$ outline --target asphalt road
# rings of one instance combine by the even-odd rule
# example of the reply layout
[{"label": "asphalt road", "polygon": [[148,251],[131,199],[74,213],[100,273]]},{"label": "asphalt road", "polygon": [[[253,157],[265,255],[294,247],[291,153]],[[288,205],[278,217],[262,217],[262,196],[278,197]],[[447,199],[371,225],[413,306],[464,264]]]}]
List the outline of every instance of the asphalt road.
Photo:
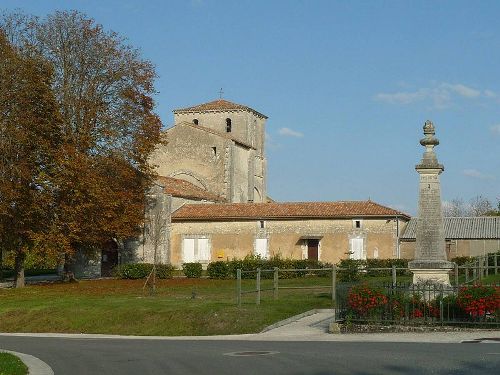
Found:
[{"label": "asphalt road", "polygon": [[0,348],[30,354],[39,358],[51,366],[56,375],[107,375],[186,374],[257,374],[261,375],[298,374],[324,375],[329,374],[474,374],[498,374],[500,367],[500,343],[460,343],[454,344],[432,343],[314,342],[209,341],[67,338],[14,337],[0,336]]}]

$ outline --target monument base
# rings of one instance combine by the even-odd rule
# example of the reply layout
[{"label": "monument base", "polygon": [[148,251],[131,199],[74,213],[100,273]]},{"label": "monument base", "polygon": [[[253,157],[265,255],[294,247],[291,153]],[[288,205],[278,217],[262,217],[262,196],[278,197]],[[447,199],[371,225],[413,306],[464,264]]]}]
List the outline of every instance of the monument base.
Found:
[{"label": "monument base", "polygon": [[449,272],[454,269],[454,263],[446,261],[431,261],[415,260],[408,263],[408,268],[413,274],[413,284],[436,284],[446,286],[450,286]]},{"label": "monument base", "polygon": [[435,284],[447,286],[450,286],[450,280],[448,271],[451,271],[451,268],[447,270],[445,269],[410,269],[413,274],[413,284]]}]

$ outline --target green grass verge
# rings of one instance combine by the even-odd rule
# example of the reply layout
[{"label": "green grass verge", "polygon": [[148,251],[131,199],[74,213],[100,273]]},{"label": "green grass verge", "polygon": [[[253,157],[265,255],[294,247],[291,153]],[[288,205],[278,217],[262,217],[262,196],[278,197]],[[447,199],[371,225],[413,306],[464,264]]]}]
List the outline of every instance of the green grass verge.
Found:
[{"label": "green grass verge", "polygon": [[24,375],[28,374],[28,369],[24,363],[17,357],[9,353],[0,353],[0,375]]},{"label": "green grass verge", "polygon": [[[206,335],[252,333],[259,332],[265,327],[278,321],[314,308],[330,308],[332,303],[328,289],[315,288],[304,290],[280,290],[278,299],[274,301],[272,291],[262,292],[262,300],[260,305],[256,305],[255,300],[256,294],[244,294],[241,308],[236,305],[236,280],[175,279],[157,281],[157,293],[153,296],[143,293],[143,280],[106,280],[84,281],[74,284],[57,284],[30,286],[23,289],[0,289],[0,332],[44,332],[91,333],[137,335]],[[329,279],[314,280],[306,278],[301,280],[284,280],[282,285],[297,286],[328,285]],[[243,280],[243,290],[255,289],[255,280]],[[261,288],[269,288],[273,282],[269,280],[263,280]]]}]

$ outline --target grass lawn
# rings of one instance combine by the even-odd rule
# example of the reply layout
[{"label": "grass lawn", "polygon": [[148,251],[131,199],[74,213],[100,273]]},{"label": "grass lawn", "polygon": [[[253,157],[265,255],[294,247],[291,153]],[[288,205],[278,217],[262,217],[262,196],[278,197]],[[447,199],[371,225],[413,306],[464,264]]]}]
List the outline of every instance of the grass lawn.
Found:
[{"label": "grass lawn", "polygon": [[0,353],[0,375],[24,375],[28,374],[28,369],[20,359],[13,355],[9,353]]},{"label": "grass lawn", "polygon": [[[0,332],[44,332],[91,333],[137,335],[202,335],[254,333],[275,322],[311,309],[333,307],[328,289],[280,290],[278,300],[273,300],[272,291],[262,292],[262,301],[260,305],[255,304],[255,294],[244,294],[241,308],[236,306],[236,280],[186,279],[158,280],[156,296],[143,293],[143,280],[103,280],[83,281],[73,284],[54,284],[31,286],[21,289],[0,289]],[[330,279],[304,278],[300,279],[280,281],[280,285],[300,286],[305,285],[329,285]],[[255,280],[243,280],[242,284],[243,290],[255,289]],[[272,280],[262,280],[262,288],[269,288],[272,284]]]}]

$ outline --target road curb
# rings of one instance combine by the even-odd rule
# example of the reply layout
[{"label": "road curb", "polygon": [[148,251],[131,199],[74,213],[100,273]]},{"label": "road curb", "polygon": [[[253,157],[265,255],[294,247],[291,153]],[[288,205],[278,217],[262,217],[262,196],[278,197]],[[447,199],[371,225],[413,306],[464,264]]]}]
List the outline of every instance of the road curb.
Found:
[{"label": "road curb", "polygon": [[22,353],[6,350],[0,349],[0,352],[10,353],[18,357],[28,368],[28,375],[54,375],[54,373],[50,366],[49,366],[44,362],[38,358],[28,354]]}]

